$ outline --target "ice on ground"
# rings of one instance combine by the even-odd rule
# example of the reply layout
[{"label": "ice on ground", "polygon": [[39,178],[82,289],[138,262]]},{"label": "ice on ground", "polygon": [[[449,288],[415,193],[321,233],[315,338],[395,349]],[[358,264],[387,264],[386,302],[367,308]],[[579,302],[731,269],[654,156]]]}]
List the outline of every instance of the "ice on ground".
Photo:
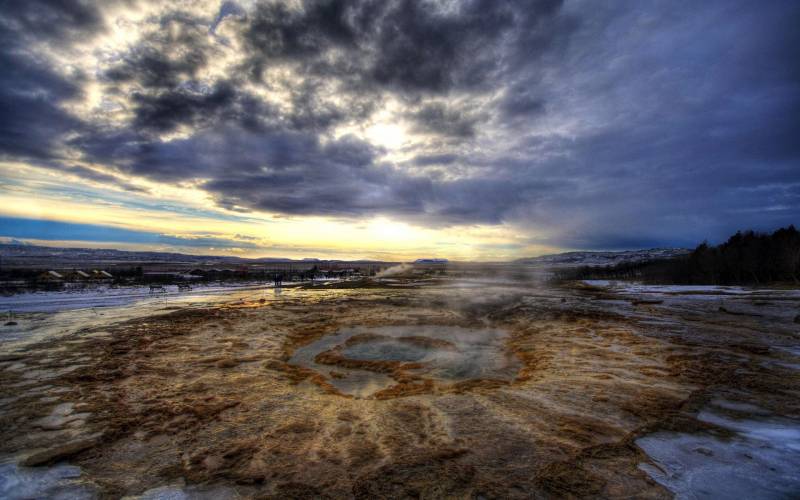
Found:
[{"label": "ice on ground", "polygon": [[738,286],[696,285],[658,285],[644,284],[635,282],[612,280],[583,280],[583,284],[603,288],[611,288],[617,291],[628,293],[678,293],[701,294],[705,293],[712,294],[748,294],[757,290]]},{"label": "ice on ground", "polygon": [[[0,463],[0,499],[11,500],[49,499],[56,500],[87,500],[99,498],[95,485],[81,480],[81,471],[79,467],[66,464],[59,464],[49,467],[21,467],[12,462]],[[146,490],[143,494],[124,498],[132,500],[223,500],[241,498],[234,489],[222,486],[186,486],[181,483]]]},{"label": "ice on ground", "polygon": [[774,348],[788,353],[794,356],[800,356],[800,345],[794,345],[792,346],[774,346]]},{"label": "ice on ground", "polygon": [[[672,432],[659,432],[638,439],[636,443],[656,464],[640,464],[640,468],[656,481],[671,491],[680,499],[739,499],[744,498],[787,499],[800,497],[800,422],[765,418],[738,418],[707,409],[698,414],[698,419],[735,432],[733,438],[721,437],[711,433],[687,434]],[[714,405],[739,412],[752,410],[751,405],[728,402]],[[757,408],[759,416],[765,412]]]},{"label": "ice on ground", "polygon": [[281,294],[273,294],[271,285],[250,285],[244,286],[215,286],[199,287],[185,293],[150,294],[147,287],[132,287],[112,289],[108,287],[81,291],[45,292],[20,294],[9,297],[0,297],[0,314],[13,310],[16,325],[0,326],[0,347],[7,352],[41,340],[54,338],[81,330],[102,328],[108,325],[136,318],[171,312],[176,307],[207,307],[212,305],[259,298],[275,301]]},{"label": "ice on ground", "polygon": [[611,284],[615,284],[618,282],[613,282],[609,280],[602,280],[596,279],[598,280],[583,280],[583,283],[590,286],[601,287],[609,287],[613,285]]},{"label": "ice on ground", "polygon": [[752,440],[795,451],[797,453],[796,462],[798,466],[798,474],[800,474],[800,422],[785,420],[772,419],[756,420],[737,419],[706,410],[702,410],[698,416],[699,420],[709,423],[734,431],[747,438]]},{"label": "ice on ground", "polygon": [[[22,500],[41,499],[64,500],[86,500],[98,498],[95,486],[80,479],[81,471],[79,467],[66,464],[59,464],[49,467],[21,467],[12,462],[0,463],[0,498],[4,500]],[[132,500],[223,500],[241,498],[234,489],[222,486],[186,486],[182,484],[163,486],[146,491],[140,495],[124,498]]]},{"label": "ice on ground", "polygon": [[770,412],[752,404],[724,399],[719,399],[719,398],[712,401],[713,406],[727,410],[755,415],[769,415]]},{"label": "ice on ground", "polygon": [[53,312],[87,308],[100,308],[121,306],[143,301],[161,303],[167,302],[180,303],[205,297],[238,291],[255,290],[274,287],[272,282],[242,284],[225,284],[195,285],[191,291],[180,291],[176,285],[164,285],[164,292],[152,293],[148,286],[129,286],[113,288],[108,286],[73,290],[22,293],[0,298],[0,312],[22,313],[27,312]]},{"label": "ice on ground", "polygon": [[591,286],[602,288],[608,288],[618,292],[634,294],[668,294],[717,295],[766,296],[773,295],[800,298],[800,290],[783,290],[735,286],[707,285],[659,285],[617,280],[583,280],[582,283]]},{"label": "ice on ground", "polygon": [[1,463],[0,468],[0,498],[8,500],[24,500],[44,498],[58,500],[79,500],[96,498],[95,489],[90,485],[79,480],[81,472],[78,467],[62,464],[51,467],[38,467],[32,468],[20,467],[13,463]]}]

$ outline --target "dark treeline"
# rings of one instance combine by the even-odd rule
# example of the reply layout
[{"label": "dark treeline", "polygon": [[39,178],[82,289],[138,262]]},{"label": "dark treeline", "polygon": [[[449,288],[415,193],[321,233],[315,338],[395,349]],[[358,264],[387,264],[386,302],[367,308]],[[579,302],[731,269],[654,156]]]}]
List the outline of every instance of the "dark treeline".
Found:
[{"label": "dark treeline", "polygon": [[791,224],[788,228],[779,229],[771,234],[749,231],[736,233],[724,243],[717,246],[711,246],[704,242],[686,256],[670,259],[621,264],[609,267],[585,267],[563,273],[559,277],[575,279],[633,279],[655,283],[723,285],[755,285],[784,282],[800,284],[800,232]]}]

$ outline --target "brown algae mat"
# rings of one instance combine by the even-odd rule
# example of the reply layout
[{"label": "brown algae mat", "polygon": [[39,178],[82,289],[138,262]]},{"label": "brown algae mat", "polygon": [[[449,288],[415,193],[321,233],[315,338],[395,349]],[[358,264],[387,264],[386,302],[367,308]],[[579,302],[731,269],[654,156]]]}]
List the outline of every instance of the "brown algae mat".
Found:
[{"label": "brown algae mat", "polygon": [[81,480],[95,496],[114,498],[175,484],[224,496],[254,498],[562,498],[567,497],[672,498],[672,494],[639,467],[650,460],[635,444],[636,437],[659,430],[694,432],[714,427],[692,417],[711,399],[730,392],[780,415],[798,415],[800,378],[788,355],[770,347],[797,338],[782,318],[734,316],[685,296],[652,303],[624,301],[590,288],[511,289],[414,288],[351,288],[286,291],[280,300],[253,301],[137,319],[96,331],[78,332],[0,357],[0,453],[32,468],[64,462],[80,467]]}]

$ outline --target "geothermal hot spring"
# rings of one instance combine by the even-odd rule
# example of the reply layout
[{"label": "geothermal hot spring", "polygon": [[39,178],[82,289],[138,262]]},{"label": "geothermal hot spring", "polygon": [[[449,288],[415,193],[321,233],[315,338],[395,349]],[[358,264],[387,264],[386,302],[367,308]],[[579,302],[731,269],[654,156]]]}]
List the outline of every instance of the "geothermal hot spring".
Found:
[{"label": "geothermal hot spring", "polygon": [[410,378],[440,385],[447,385],[476,379],[512,382],[521,364],[514,354],[507,349],[508,332],[498,329],[480,329],[451,326],[415,325],[409,326],[356,327],[342,329],[296,350],[289,363],[316,371],[341,393],[361,398],[373,396],[399,382]]},{"label": "geothermal hot spring", "polygon": [[800,323],[794,322],[800,306],[798,291],[565,284],[561,287],[480,280],[366,283],[359,287],[286,289],[282,294],[252,290],[166,301],[151,300],[101,309],[19,313],[0,342],[0,498],[486,498],[797,498],[800,400]]}]

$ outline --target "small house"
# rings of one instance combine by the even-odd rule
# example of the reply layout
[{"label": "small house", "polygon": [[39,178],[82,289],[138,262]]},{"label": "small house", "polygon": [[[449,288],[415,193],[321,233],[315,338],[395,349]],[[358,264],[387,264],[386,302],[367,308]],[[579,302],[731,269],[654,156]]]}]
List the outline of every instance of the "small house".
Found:
[{"label": "small house", "polygon": [[65,279],[63,275],[53,270],[49,270],[42,273],[37,277],[37,281],[54,283],[52,282],[61,282]]},{"label": "small house", "polygon": [[72,281],[84,281],[90,279],[90,275],[82,270],[73,270],[73,271],[65,275],[65,279]]},{"label": "small house", "polygon": [[112,275],[106,271],[102,270],[93,270],[91,273],[91,279],[98,281],[109,281],[113,280],[113,275]]}]

